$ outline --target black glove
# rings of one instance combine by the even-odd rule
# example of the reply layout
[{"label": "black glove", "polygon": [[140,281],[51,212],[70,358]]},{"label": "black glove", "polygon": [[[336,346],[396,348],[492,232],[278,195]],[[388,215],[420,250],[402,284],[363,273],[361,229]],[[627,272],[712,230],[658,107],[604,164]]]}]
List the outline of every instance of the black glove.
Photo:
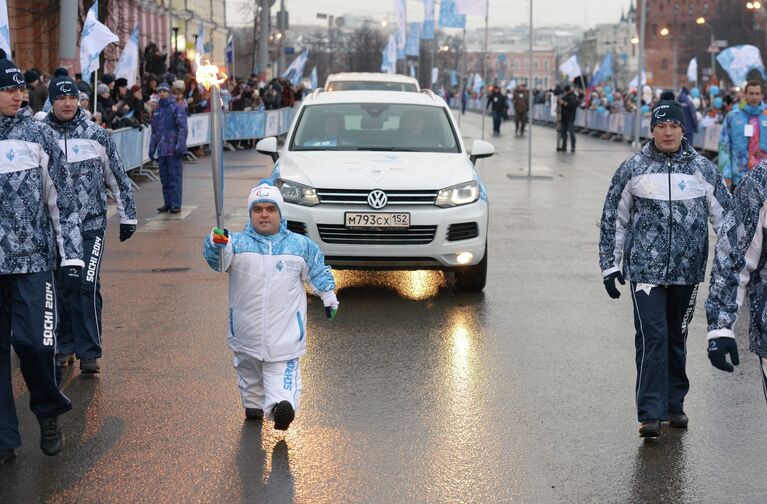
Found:
[{"label": "black glove", "polygon": [[79,291],[81,284],[81,272],[82,268],[78,266],[66,266],[62,268],[63,272],[61,276],[62,286],[61,286],[63,294],[67,296],[71,295]]},{"label": "black glove", "polygon": [[136,229],[136,224],[120,224],[120,241],[122,242],[128,239],[132,236]]},{"label": "black glove", "polygon": [[621,285],[625,285],[625,281],[623,276],[620,271],[616,271],[603,278],[604,285],[606,290],[608,294],[611,298],[616,299],[620,297],[620,292],[615,285],[615,280],[616,278]]},{"label": "black glove", "polygon": [[[708,356],[713,366],[723,371],[734,372],[734,365],[739,365],[739,358],[737,344],[734,338],[728,337],[719,337],[709,340],[708,349]],[[728,353],[730,356],[731,364],[725,359]]]}]

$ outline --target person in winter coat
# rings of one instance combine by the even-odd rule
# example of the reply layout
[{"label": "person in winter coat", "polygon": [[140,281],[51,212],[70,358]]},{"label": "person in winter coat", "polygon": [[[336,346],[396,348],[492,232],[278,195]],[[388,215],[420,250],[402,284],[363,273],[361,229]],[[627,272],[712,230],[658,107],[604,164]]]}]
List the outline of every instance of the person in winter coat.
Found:
[{"label": "person in winter coat", "polygon": [[527,124],[527,113],[529,109],[530,101],[530,95],[525,83],[520,83],[518,87],[513,92],[512,102],[515,110],[515,133],[524,136],[526,124]]},{"label": "person in winter coat", "polygon": [[60,318],[60,329],[57,360],[60,367],[64,367],[74,360],[76,354],[82,374],[92,374],[101,371],[97,360],[102,357],[102,330],[101,315],[103,302],[100,290],[100,268],[104,253],[104,244],[107,221],[107,190],[110,190],[117,204],[117,209],[120,219],[120,241],[124,241],[131,237],[137,227],[136,208],[130,182],[111,136],[102,128],[88,120],[78,105],[79,91],[74,80],[68,77],[57,77],[49,83],[49,93],[53,108],[46,118],[46,122],[54,132],[65,158],[77,199],[80,203],[80,217],[82,224],[82,240],[86,266],[79,291],[68,296],[57,292]]},{"label": "person in winter coat", "polygon": [[157,87],[160,98],[159,105],[152,118],[152,131],[149,149],[150,158],[158,160],[163,191],[164,204],[156,210],[159,212],[181,213],[182,195],[183,157],[186,153],[187,125],[187,118],[186,111],[170,95],[170,88],[166,82]]},{"label": "person in winter coat", "polygon": [[749,81],[746,85],[744,91],[747,104],[743,108],[735,107],[725,118],[721,129],[718,154],[718,160],[719,168],[728,186],[732,189],[739,185],[744,176],[753,168],[767,158],[767,116],[765,116],[765,107],[762,102],[763,96],[763,83],[759,81]]},{"label": "person in winter coat", "polygon": [[234,366],[237,372],[242,402],[247,419],[260,419],[264,416],[273,421],[275,429],[287,430],[297,411],[302,387],[299,359],[306,352],[307,298],[304,284],[308,284],[312,292],[321,298],[328,320],[334,320],[339,305],[334,291],[335,284],[330,268],[324,264],[324,257],[316,243],[305,236],[289,231],[283,213],[284,202],[279,190],[265,179],[250,192],[248,199],[249,220],[242,232],[232,233],[225,229],[214,228],[204,242],[204,257],[212,269],[221,272],[221,257],[223,253],[223,270],[229,274],[229,322],[228,343],[234,354]]},{"label": "person in winter coat", "polygon": [[[71,402],[60,390],[55,361],[57,318],[55,292],[60,289],[70,292],[78,291],[83,263],[83,256],[78,205],[62,152],[50,128],[27,113],[19,112],[25,83],[22,72],[8,59],[0,62],[0,466],[14,458],[21,443],[12,382],[11,345],[20,360],[20,367],[29,392],[31,409],[40,424],[40,447],[46,455],[55,455],[62,450],[62,437],[56,418],[71,409]],[[53,272],[57,267],[62,271],[58,278]]]},{"label": "person in winter coat", "polygon": [[605,202],[601,222],[599,254],[604,285],[611,298],[621,297],[614,283],[629,280],[634,312],[637,379],[636,396],[640,437],[658,437],[661,433],[661,422],[669,419],[671,428],[686,428],[689,420],[682,407],[690,385],[686,373],[686,339],[695,304],[698,285],[704,278],[708,249],[708,218],[716,231],[721,231],[725,211],[729,209],[730,197],[722,178],[715,166],[695,150],[683,136],[683,114],[681,104],[672,100],[662,100],[652,109],[651,130],[653,140],[622,164],[613,177]]},{"label": "person in winter coat", "polygon": [[686,87],[683,87],[677,99],[678,102],[682,105],[684,117],[684,136],[691,142],[694,134],[698,132],[698,121],[694,103],[693,102]]},{"label": "person in winter coat", "polygon": [[[757,355],[765,396],[767,400],[767,271],[765,264],[767,249],[764,244],[765,228],[767,224],[767,161],[763,161],[744,178],[734,193],[731,208],[725,217],[724,224],[718,239],[713,265],[708,299],[705,304],[708,324],[708,356],[713,366],[731,373],[739,362],[738,351],[734,332],[738,311],[748,298],[750,323],[750,350]],[[726,356],[730,355],[731,363],[727,362]]]},{"label": "person in winter coat", "polygon": [[500,136],[500,129],[503,118],[508,108],[506,97],[498,86],[494,86],[492,91],[487,100],[487,108],[492,110],[493,118],[493,136]]},{"label": "person in winter coat", "polygon": [[569,135],[571,147],[571,151],[575,153],[575,141],[574,124],[580,100],[576,92],[568,85],[564,87],[564,92],[559,99],[561,123],[560,124],[560,135],[561,145],[557,150],[563,152],[567,151],[567,140]]}]

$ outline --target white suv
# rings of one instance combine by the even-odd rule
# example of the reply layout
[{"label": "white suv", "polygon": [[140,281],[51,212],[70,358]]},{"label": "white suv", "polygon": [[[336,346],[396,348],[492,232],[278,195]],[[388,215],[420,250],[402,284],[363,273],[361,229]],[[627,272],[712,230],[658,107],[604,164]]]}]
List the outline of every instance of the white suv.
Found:
[{"label": "white suv", "polygon": [[307,235],[319,244],[328,264],[341,269],[436,269],[455,273],[456,287],[466,291],[481,291],[486,284],[488,209],[487,193],[474,166],[476,159],[494,155],[494,146],[479,140],[474,141],[471,154],[467,153],[452,114],[444,101],[429,91],[419,92],[342,91],[329,93],[315,93],[303,101],[287,134],[284,147],[278,151],[276,137],[267,138],[258,143],[257,150],[276,159],[272,177],[285,198],[285,216],[290,230]]},{"label": "white suv", "polygon": [[329,75],[324,86],[324,91],[366,90],[389,91],[403,91],[420,92],[420,87],[418,82],[415,78],[408,76],[396,74],[380,73],[356,72],[347,72]]}]

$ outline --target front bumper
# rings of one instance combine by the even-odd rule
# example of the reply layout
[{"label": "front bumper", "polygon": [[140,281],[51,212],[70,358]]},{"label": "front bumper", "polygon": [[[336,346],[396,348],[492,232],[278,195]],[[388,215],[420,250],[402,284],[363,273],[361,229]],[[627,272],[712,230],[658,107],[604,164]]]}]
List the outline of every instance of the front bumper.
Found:
[{"label": "front bumper", "polygon": [[[472,204],[450,208],[441,208],[434,206],[389,206],[379,211],[386,212],[409,212],[411,226],[437,226],[430,244],[390,244],[328,243],[323,241],[318,226],[328,225],[343,226],[345,212],[375,212],[367,206],[322,204],[313,207],[285,204],[285,218],[289,221],[303,223],[306,227],[306,235],[319,244],[327,263],[337,269],[373,269],[377,270],[396,269],[448,269],[478,264],[484,258],[488,220],[488,201],[480,200]],[[478,233],[476,237],[453,241],[447,239],[450,225],[477,222]],[[465,264],[458,263],[458,254],[470,252],[473,256],[471,261]]]}]

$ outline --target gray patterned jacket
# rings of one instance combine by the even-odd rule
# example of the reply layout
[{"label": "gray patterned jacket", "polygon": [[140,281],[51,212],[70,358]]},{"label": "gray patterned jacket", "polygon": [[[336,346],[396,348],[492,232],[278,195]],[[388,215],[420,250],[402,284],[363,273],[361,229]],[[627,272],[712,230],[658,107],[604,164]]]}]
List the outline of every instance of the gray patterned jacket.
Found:
[{"label": "gray patterned jacket", "polygon": [[51,110],[44,121],[52,128],[65,155],[79,207],[83,233],[91,231],[103,231],[107,224],[107,198],[106,187],[110,189],[117,204],[121,224],[136,224],[136,207],[129,180],[112,138],[104,129],[86,118],[80,108],[72,120],[64,123],[58,120]]},{"label": "gray patterned jacket", "polygon": [[708,323],[708,338],[734,337],[733,330],[739,308],[745,300],[745,294],[748,293],[750,317],[750,349],[762,357],[767,357],[767,273],[765,266],[767,251],[764,242],[767,223],[767,161],[764,161],[751,171],[742,181],[735,192],[732,207],[725,217],[722,230],[718,239],[712,271],[709,297],[705,304]]},{"label": "gray patterned jacket", "polygon": [[61,266],[83,266],[80,221],[77,204],[72,191],[72,183],[64,163],[64,157],[49,127],[33,119],[28,112],[21,111],[14,117],[0,116],[0,274],[20,274],[50,271],[56,268],[57,257],[62,257]]},{"label": "gray patterned jacket", "polygon": [[710,218],[715,230],[719,231],[725,211],[729,208],[730,196],[716,166],[693,149],[687,141],[683,139],[682,148],[670,156],[656,149],[653,142],[648,142],[641,151],[623,162],[613,177],[605,202],[601,221],[600,254],[600,267],[604,277],[622,269],[626,278],[634,282],[658,285],[689,285],[699,283],[704,280],[708,249],[708,235],[707,218]]}]

